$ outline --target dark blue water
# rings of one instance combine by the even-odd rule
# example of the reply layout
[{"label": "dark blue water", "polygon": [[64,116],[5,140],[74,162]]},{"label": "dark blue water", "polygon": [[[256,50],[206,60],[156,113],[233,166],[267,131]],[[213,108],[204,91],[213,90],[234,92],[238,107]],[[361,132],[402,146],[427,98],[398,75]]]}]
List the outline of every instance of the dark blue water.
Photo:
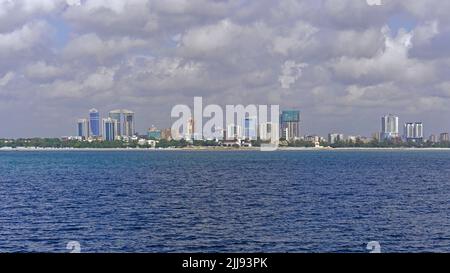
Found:
[{"label": "dark blue water", "polygon": [[261,152],[106,152],[87,152],[0,152],[0,252],[25,251],[54,252],[68,252],[66,245],[69,240],[80,241],[82,252],[368,252],[365,247],[369,241],[379,241],[383,252],[450,252],[450,151],[343,151]]}]

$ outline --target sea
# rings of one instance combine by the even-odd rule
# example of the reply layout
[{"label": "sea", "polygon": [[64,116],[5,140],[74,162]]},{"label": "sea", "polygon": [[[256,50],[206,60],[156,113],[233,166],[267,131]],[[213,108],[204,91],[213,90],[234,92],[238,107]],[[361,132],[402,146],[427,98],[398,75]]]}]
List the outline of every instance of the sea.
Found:
[{"label": "sea", "polygon": [[450,252],[450,151],[410,150],[359,150],[287,151],[265,152],[237,151],[0,151],[0,252],[164,252],[216,252],[317,253],[324,252],[365,253],[370,252],[374,243],[380,252]]}]

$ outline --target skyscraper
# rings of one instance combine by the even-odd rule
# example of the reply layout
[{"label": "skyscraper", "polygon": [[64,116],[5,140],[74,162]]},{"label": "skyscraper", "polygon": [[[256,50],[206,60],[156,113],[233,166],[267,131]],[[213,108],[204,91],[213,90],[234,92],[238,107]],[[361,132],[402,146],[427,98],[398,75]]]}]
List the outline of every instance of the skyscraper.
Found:
[{"label": "skyscraper", "polygon": [[415,138],[414,137],[414,123],[413,123],[407,122],[409,123],[405,123],[404,128],[404,136],[406,140],[411,139]]},{"label": "skyscraper", "polygon": [[429,141],[432,143],[436,143],[437,141],[436,135],[432,134],[431,136],[430,134]]},{"label": "skyscraper", "polygon": [[277,141],[279,140],[274,138],[276,138],[276,134],[278,130],[273,127],[275,127],[272,122],[264,122],[266,123],[261,123],[259,126],[259,136],[261,140],[265,141],[269,140],[273,141]]},{"label": "skyscraper", "polygon": [[414,127],[414,136],[416,139],[420,139],[423,140],[424,136],[423,127],[423,123],[421,122],[415,122]]},{"label": "skyscraper", "polygon": [[123,116],[123,130],[122,135],[124,136],[131,137],[135,135],[135,125],[134,112],[127,110],[122,110]]},{"label": "skyscraper", "polygon": [[409,122],[404,124],[404,137],[406,141],[418,142],[422,142],[424,137],[423,130],[423,124],[422,122],[418,122],[412,123],[413,122]]},{"label": "skyscraper", "polygon": [[165,140],[170,140],[172,139],[171,128],[166,128],[162,130],[161,133],[161,138]]},{"label": "skyscraper", "polygon": [[103,140],[108,141],[113,141],[117,138],[118,134],[117,127],[118,129],[118,121],[109,117],[110,118],[104,119],[102,121],[102,136]]},{"label": "skyscraper", "polygon": [[335,133],[332,133],[328,134],[328,143],[330,144],[334,144],[338,142],[344,141],[344,136],[343,134]]},{"label": "skyscraper", "polygon": [[187,128],[185,128],[185,134],[184,139],[187,140],[192,140],[194,137],[195,127],[195,123],[193,118],[191,116],[187,121],[187,125],[186,123]]},{"label": "skyscraper", "polygon": [[244,138],[248,140],[256,140],[257,138],[257,117],[248,117],[244,119]]},{"label": "skyscraper", "polygon": [[300,138],[300,111],[296,110],[285,110],[287,111],[282,111],[280,118],[281,130],[281,136],[286,139],[289,140],[294,140]]},{"label": "skyscraper", "polygon": [[443,142],[448,142],[450,141],[449,134],[450,133],[441,133],[440,136],[440,140],[441,144]]},{"label": "skyscraper", "polygon": [[93,137],[97,137],[100,136],[100,115],[97,109],[94,108],[89,111],[89,135]]},{"label": "skyscraper", "polygon": [[122,119],[122,110],[118,109],[116,110],[114,110],[110,111],[108,116],[112,119],[117,120],[117,131],[120,137],[121,135],[122,137],[122,131],[121,127]]},{"label": "skyscraper", "polygon": [[87,139],[89,136],[89,121],[86,119],[78,119],[77,124],[77,136],[82,138]]},{"label": "skyscraper", "polygon": [[392,139],[400,137],[399,136],[399,131],[398,124],[399,120],[398,116],[397,116],[390,114],[389,115],[383,116],[382,119],[382,129],[381,136],[382,140],[388,140]]}]

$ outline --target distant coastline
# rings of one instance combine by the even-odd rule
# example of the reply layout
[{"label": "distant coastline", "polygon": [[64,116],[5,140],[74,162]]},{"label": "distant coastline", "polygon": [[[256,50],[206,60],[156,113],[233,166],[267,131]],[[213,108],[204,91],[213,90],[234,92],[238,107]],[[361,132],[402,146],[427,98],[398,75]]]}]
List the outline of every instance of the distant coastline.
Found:
[{"label": "distant coastline", "polygon": [[[69,148],[33,147],[17,147],[13,148],[9,147],[1,147],[0,151],[22,151],[26,152],[39,151],[147,151],[151,152],[156,151],[244,151],[260,151],[260,147],[242,147],[238,148],[230,147],[194,147],[172,148]],[[340,147],[336,148],[328,147],[317,148],[313,147],[280,147],[275,151],[450,151],[450,148],[433,148],[427,147],[422,148],[400,147]]]}]

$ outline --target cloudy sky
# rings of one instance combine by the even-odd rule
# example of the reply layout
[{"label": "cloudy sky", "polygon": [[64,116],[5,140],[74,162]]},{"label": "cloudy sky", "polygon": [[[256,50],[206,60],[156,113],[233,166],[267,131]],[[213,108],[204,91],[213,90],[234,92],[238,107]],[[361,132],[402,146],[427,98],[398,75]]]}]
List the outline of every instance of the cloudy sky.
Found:
[{"label": "cloudy sky", "polygon": [[137,129],[141,132],[152,125],[167,127],[171,126],[170,111],[175,104],[192,104],[194,96],[204,96],[204,104],[278,104],[283,108],[293,108],[302,110],[302,134],[325,134],[331,131],[367,135],[380,130],[380,117],[386,113],[397,113],[402,121],[424,121],[427,135],[450,130],[450,1],[434,0],[381,0],[381,6],[374,0],[253,0],[127,0],[0,0],[0,137],[59,136],[75,134],[76,118],[87,116],[88,109],[96,107],[104,114],[113,108],[127,108],[136,111]]}]

